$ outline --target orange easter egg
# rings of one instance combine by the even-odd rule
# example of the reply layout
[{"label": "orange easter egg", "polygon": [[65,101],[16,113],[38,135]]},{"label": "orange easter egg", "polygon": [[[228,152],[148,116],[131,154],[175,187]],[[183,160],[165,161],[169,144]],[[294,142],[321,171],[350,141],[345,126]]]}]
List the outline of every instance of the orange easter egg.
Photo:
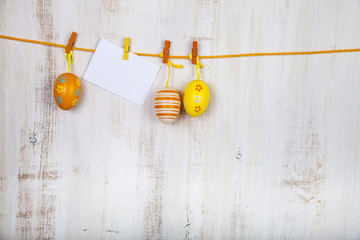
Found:
[{"label": "orange easter egg", "polygon": [[180,111],[181,102],[179,93],[174,89],[167,87],[160,89],[156,94],[154,101],[154,107],[156,115],[159,119],[161,121],[164,123],[172,123],[177,117]]},{"label": "orange easter egg", "polygon": [[60,108],[64,110],[68,110],[74,107],[77,103],[78,102],[81,95],[81,83],[78,77],[75,75],[71,73],[62,73],[56,80],[54,86],[54,98],[56,103]]}]

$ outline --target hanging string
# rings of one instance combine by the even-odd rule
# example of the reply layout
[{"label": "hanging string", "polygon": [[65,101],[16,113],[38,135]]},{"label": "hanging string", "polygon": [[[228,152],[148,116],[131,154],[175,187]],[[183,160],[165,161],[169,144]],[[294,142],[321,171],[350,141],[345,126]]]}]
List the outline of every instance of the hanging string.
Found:
[{"label": "hanging string", "polygon": [[[197,56],[196,66],[197,74],[197,80],[201,80],[200,77],[200,68],[201,68],[205,67],[200,63],[199,58],[199,56]],[[192,54],[191,52],[189,56],[190,60],[192,60]]]},{"label": "hanging string", "polygon": [[[198,58],[203,59],[226,58],[247,57],[259,56],[292,55],[303,55],[320,54],[337,53],[360,52],[360,48],[353,49],[345,49],[331,50],[309,51],[287,52],[279,52],[257,53],[247,53],[241,54],[219,55],[201,56]],[[60,44],[42,41],[25,39],[9,36],[4,35],[0,35],[0,38],[18,41],[38,44],[63,48],[67,46]],[[139,53],[134,52],[135,55],[142,56],[155,57],[159,57],[159,54]],[[72,50],[75,50],[91,52],[95,52],[95,49],[80,48],[76,47],[72,47]],[[169,58],[176,59],[188,59],[188,56],[169,56]]]},{"label": "hanging string", "polygon": [[65,57],[67,61],[68,65],[68,71],[70,74],[71,69],[71,65],[73,62],[73,52],[71,49],[68,55],[65,51]]},{"label": "hanging string", "polygon": [[[168,78],[166,82],[166,87],[170,86],[169,85],[170,73],[170,65],[174,67],[179,69],[184,67],[182,66],[184,65],[177,65],[173,64],[168,58],[168,60],[167,64],[169,72],[168,74]],[[162,59],[164,55],[162,52],[157,56],[160,56]]]}]

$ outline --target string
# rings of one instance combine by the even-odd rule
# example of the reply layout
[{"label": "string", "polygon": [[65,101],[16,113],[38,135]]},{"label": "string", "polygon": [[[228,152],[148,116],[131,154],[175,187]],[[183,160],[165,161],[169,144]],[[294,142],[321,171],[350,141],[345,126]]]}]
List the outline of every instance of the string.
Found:
[{"label": "string", "polygon": [[[205,67],[200,63],[199,58],[199,56],[197,56],[196,66],[197,74],[197,80],[201,80],[200,77],[200,68],[201,68]],[[192,60],[192,54],[191,52],[189,56],[190,60]]]},{"label": "string", "polygon": [[71,49],[68,55],[66,52],[66,49],[65,51],[65,57],[67,61],[68,65],[68,70],[69,74],[71,70],[71,65],[73,62],[73,52]]},{"label": "string", "polygon": [[[168,77],[166,84],[166,86],[167,88],[169,84],[170,74],[170,65],[174,67],[179,69],[184,67],[182,66],[184,65],[176,65],[174,64],[168,59],[167,63],[166,63],[168,67],[169,72]],[[157,56],[160,56],[162,59],[164,55],[162,52]]]},{"label": "string", "polygon": [[[309,51],[287,52],[279,52],[251,53],[237,54],[221,55],[199,56],[199,59],[203,59],[226,58],[246,57],[261,56],[265,56],[288,55],[305,55],[320,54],[337,53],[360,52],[360,48],[356,48],[352,49],[348,49],[328,50]],[[60,44],[42,41],[25,39],[3,35],[0,35],[0,38],[18,41],[38,44],[63,48],[67,46]],[[142,53],[138,53],[134,52],[135,55],[142,56],[155,57],[159,57],[159,54]],[[95,52],[95,49],[73,47],[70,49],[75,50],[91,52]],[[169,56],[169,58],[174,59],[188,59],[188,56]]]}]

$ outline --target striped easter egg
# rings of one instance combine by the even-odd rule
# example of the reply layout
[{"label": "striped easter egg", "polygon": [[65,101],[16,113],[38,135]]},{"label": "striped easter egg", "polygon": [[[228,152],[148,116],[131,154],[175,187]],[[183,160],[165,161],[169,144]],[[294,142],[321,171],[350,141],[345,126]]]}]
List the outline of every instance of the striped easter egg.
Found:
[{"label": "striped easter egg", "polygon": [[174,89],[167,87],[160,89],[156,94],[154,101],[154,108],[156,115],[159,119],[161,121],[164,123],[172,123],[177,117],[180,111],[181,102],[179,93]]}]

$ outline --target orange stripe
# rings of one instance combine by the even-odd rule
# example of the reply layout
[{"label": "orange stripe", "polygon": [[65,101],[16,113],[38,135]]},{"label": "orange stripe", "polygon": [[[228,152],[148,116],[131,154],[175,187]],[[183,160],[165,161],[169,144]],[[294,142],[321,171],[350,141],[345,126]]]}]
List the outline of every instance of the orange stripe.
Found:
[{"label": "orange stripe", "polygon": [[157,97],[156,96],[155,101],[162,100],[179,100],[180,102],[180,98],[165,97]]},{"label": "orange stripe", "polygon": [[172,120],[178,118],[176,117],[159,117],[159,119],[165,119]]},{"label": "orange stripe", "polygon": [[169,111],[175,111],[179,112],[180,110],[180,108],[155,108],[156,113],[157,112],[162,111],[164,112]]},{"label": "orange stripe", "polygon": [[161,90],[156,93],[174,93],[178,94],[178,92],[174,90]]},{"label": "orange stripe", "polygon": [[177,94],[173,93],[174,94],[166,93],[159,93],[161,94],[157,94],[156,97],[181,97]]},{"label": "orange stripe", "polygon": [[155,109],[162,108],[178,109],[180,109],[180,106],[174,105],[158,105],[154,106]]},{"label": "orange stripe", "polygon": [[161,110],[163,109],[159,109],[155,110],[155,112],[160,114],[161,113],[165,113],[163,114],[170,113],[174,113],[178,114],[179,113],[179,109],[167,110],[169,109]]},{"label": "orange stripe", "polygon": [[156,114],[177,114],[178,116],[179,112],[180,111],[167,111],[165,112],[161,111],[157,111]]},{"label": "orange stripe", "polygon": [[167,119],[165,118],[172,119],[176,119],[178,115],[176,116],[158,116],[158,118],[163,119]]},{"label": "orange stripe", "polygon": [[163,104],[170,105],[181,105],[181,101],[173,100],[156,100],[158,101],[154,101],[154,105],[165,105]]},{"label": "orange stripe", "polygon": [[179,103],[165,102],[158,102],[154,103],[154,106],[164,105],[164,104],[172,106],[179,106],[180,108],[181,105],[179,101]]},{"label": "orange stripe", "polygon": [[156,112],[163,111],[163,112],[170,111],[174,111],[179,112],[180,110],[181,109],[171,108],[158,108],[160,109],[155,109]]},{"label": "orange stripe", "polygon": [[164,116],[172,116],[177,117],[178,115],[179,114],[171,113],[157,113],[155,114],[159,117]]},{"label": "orange stripe", "polygon": [[159,108],[155,109],[155,112],[165,112],[170,111],[179,112],[180,110],[180,108]]},{"label": "orange stripe", "polygon": [[179,110],[171,110],[173,111],[167,110],[163,111],[159,110],[161,111],[154,111],[159,114],[164,113],[164,114],[169,113],[179,114]]},{"label": "orange stripe", "polygon": [[161,120],[175,120],[177,118],[161,118],[163,117],[159,118]]}]

